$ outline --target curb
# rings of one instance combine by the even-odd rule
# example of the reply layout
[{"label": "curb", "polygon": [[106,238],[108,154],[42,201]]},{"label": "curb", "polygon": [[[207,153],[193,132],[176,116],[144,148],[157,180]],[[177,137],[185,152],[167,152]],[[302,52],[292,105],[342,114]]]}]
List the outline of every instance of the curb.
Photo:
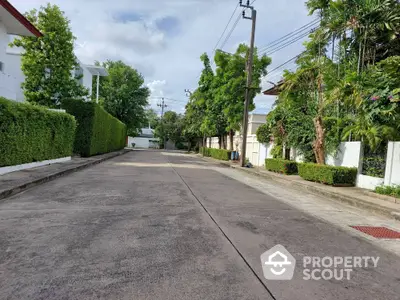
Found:
[{"label": "curb", "polygon": [[300,188],[305,191],[309,192],[315,195],[325,196],[329,197],[326,199],[335,202],[340,202],[359,208],[369,211],[373,213],[386,216],[394,219],[400,221],[400,206],[398,211],[394,211],[390,208],[385,207],[378,204],[375,204],[361,200],[358,198],[337,193],[331,191],[327,191],[317,187],[305,184],[300,183],[295,181],[290,181],[284,178],[275,176],[274,174],[262,173],[254,169],[242,168],[238,166],[233,165],[228,162],[222,161],[214,161],[214,159],[210,159],[205,157],[200,157],[200,158],[232,168],[248,174],[264,178],[269,179],[282,184],[289,183],[293,186]]},{"label": "curb", "polygon": [[80,165],[76,166],[42,177],[20,185],[0,192],[0,200],[4,199],[22,192],[32,187],[54,180],[58,178],[87,168],[105,161],[125,154],[131,151],[126,149],[121,151],[115,152],[105,157],[99,158],[101,159],[89,161]]}]

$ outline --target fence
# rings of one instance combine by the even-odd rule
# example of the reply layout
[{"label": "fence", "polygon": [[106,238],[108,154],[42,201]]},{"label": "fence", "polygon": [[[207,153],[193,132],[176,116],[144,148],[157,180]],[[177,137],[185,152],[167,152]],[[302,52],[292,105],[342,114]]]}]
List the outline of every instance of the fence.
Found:
[{"label": "fence", "polygon": [[[400,185],[400,142],[389,142],[387,146],[387,152],[385,155],[386,166],[384,170],[384,176],[380,177],[368,175],[363,171],[364,153],[364,148],[362,142],[342,142],[339,146],[335,154],[329,155],[326,156],[326,165],[349,167],[354,167],[358,169],[357,184],[356,182],[357,187],[372,190],[381,185]],[[246,158],[255,166],[263,166],[266,158],[272,158],[271,151],[273,147],[272,143],[264,145],[258,142],[255,135],[247,135],[247,145]],[[290,154],[290,158],[298,162],[302,162],[303,158],[295,149],[291,149]],[[211,148],[219,148],[218,138],[212,138],[211,143]],[[234,143],[234,147],[236,151],[235,143],[239,141],[241,137],[235,136]],[[209,145],[209,139],[207,139],[207,148]],[[241,143],[239,143],[238,149],[241,149]]]}]

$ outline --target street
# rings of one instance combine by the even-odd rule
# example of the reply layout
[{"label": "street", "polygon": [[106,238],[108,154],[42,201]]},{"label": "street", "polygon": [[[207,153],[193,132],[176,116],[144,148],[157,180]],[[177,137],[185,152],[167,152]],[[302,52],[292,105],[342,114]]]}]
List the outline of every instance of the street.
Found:
[{"label": "street", "polygon": [[[217,171],[225,167],[206,162],[199,158],[174,152],[148,151],[132,151],[126,154],[92,167],[27,190],[0,202],[0,299],[242,299],[317,300],[323,299],[400,300],[400,260],[397,256],[343,230]],[[377,268],[366,267],[355,269],[350,280],[303,280],[302,256],[380,256]],[[259,255],[278,244],[283,245],[297,259],[294,277],[291,281],[272,281],[264,279]]]}]

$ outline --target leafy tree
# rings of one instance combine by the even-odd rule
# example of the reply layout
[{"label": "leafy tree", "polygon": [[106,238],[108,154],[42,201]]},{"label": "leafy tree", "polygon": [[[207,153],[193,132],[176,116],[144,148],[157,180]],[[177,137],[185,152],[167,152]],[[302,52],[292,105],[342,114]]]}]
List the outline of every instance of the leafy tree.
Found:
[{"label": "leafy tree", "polygon": [[24,51],[21,58],[22,64],[22,70],[25,76],[25,80],[22,85],[23,90],[27,101],[50,107],[56,108],[60,106],[62,99],[69,98],[81,98],[88,95],[88,91],[78,82],[77,78],[71,77],[71,72],[79,67],[78,63],[73,51],[73,47],[75,38],[70,28],[70,23],[58,6],[47,4],[47,6],[43,6],[39,10],[32,10],[26,14],[27,19],[31,22],[43,33],[42,37],[21,37],[13,41],[11,46],[22,47]]},{"label": "leafy tree", "polygon": [[155,136],[166,142],[171,141],[175,144],[183,140],[183,133],[182,135],[183,127],[183,116],[173,111],[167,111],[156,128],[155,131]]},{"label": "leafy tree", "polygon": [[[223,111],[223,117],[226,121],[226,130],[229,131],[231,139],[231,149],[233,149],[233,132],[240,129],[243,121],[244,101],[244,97],[246,89],[247,77],[247,66],[249,47],[244,44],[240,44],[234,54],[227,53],[218,49],[215,54],[216,72],[214,83],[213,102],[216,111]],[[256,95],[261,92],[261,78],[267,74],[267,66],[271,63],[271,59],[266,56],[259,57],[257,53],[257,49],[254,51],[253,74],[250,98],[249,111],[254,110],[255,106],[253,102]]]},{"label": "leafy tree", "polygon": [[160,121],[160,118],[154,109],[150,108],[145,111],[145,121],[142,126],[142,127],[146,127],[150,126],[153,129],[155,129],[158,125]]},{"label": "leafy tree", "polygon": [[142,125],[147,122],[146,115],[146,108],[148,104],[147,100],[150,94],[150,90],[144,85],[144,78],[139,72],[121,61],[114,61],[108,60],[101,65],[107,69],[109,75],[100,78],[100,102],[103,106],[105,110],[126,124],[128,129],[128,134],[133,136],[137,135]]}]

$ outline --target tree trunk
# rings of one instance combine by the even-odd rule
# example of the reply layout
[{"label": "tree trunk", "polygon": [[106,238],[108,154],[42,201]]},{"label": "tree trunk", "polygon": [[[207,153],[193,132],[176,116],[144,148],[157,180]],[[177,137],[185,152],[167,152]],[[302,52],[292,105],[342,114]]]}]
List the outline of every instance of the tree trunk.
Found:
[{"label": "tree trunk", "polygon": [[316,132],[316,138],[313,144],[313,149],[316,159],[317,164],[325,164],[325,146],[324,148],[325,132],[322,118],[321,116],[317,116],[314,120],[314,124]]},{"label": "tree trunk", "polygon": [[202,141],[202,147],[206,147],[206,135],[204,135]]},{"label": "tree trunk", "polygon": [[212,137],[209,137],[209,148],[211,148],[212,143],[211,139],[212,141]]},{"label": "tree trunk", "polygon": [[233,151],[234,151],[233,142],[233,135],[234,137],[233,133],[234,134],[233,130],[231,130],[229,131],[230,145],[230,150]]},{"label": "tree trunk", "polygon": [[223,137],[221,134],[219,137],[218,135],[218,139],[219,149],[223,148],[222,147],[222,141]]}]

